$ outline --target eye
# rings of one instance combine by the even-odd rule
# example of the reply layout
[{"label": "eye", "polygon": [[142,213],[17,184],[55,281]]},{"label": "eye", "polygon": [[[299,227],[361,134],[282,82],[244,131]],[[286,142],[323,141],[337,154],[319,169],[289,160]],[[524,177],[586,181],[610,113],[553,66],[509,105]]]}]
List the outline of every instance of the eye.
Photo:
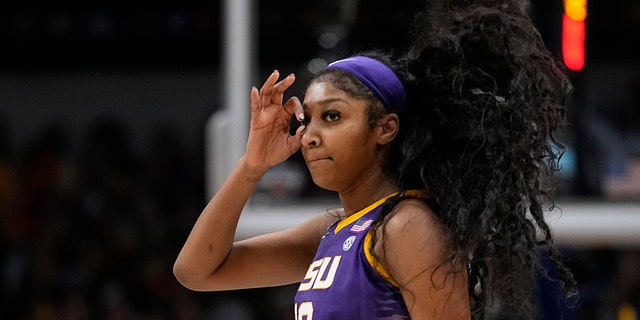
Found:
[{"label": "eye", "polygon": [[322,114],[322,118],[326,121],[331,122],[339,120],[341,117],[341,113],[337,111],[333,110],[328,110]]}]

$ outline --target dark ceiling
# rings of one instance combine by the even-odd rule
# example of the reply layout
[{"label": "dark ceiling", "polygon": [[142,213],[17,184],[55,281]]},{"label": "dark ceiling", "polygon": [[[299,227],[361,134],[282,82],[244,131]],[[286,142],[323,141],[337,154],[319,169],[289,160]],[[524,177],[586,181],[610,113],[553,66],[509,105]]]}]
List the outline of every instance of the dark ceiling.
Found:
[{"label": "dark ceiling", "polygon": [[[179,66],[185,65],[211,67],[218,66],[220,55],[220,43],[222,36],[221,0],[182,0],[148,1],[140,0],[84,1],[54,0],[43,2],[24,0],[4,5],[0,13],[0,64],[5,68],[81,67],[128,66],[134,67]],[[371,46],[402,47],[418,0],[402,0],[393,2],[377,0],[357,1],[357,13],[351,23],[339,19],[342,1],[315,0],[299,1],[270,0],[257,2],[256,31],[259,47],[258,56],[261,62],[282,61],[296,62],[308,59],[320,51],[317,40],[324,27],[346,26],[348,31],[341,50],[348,50]],[[593,61],[627,58],[637,60],[640,54],[637,38],[640,33],[640,3],[634,0],[590,1],[587,29],[587,56]],[[532,7],[532,15],[539,26],[544,39],[551,50],[558,53],[560,46],[562,0],[539,0]]]}]

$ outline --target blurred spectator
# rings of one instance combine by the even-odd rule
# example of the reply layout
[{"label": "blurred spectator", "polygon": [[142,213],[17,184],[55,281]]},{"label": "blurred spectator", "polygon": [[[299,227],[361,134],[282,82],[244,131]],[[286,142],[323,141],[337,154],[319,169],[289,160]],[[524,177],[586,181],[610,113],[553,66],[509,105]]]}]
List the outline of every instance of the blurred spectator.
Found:
[{"label": "blurred spectator", "polygon": [[626,66],[616,68],[608,66],[605,71],[593,72],[591,85],[599,90],[584,90],[593,96],[586,97],[588,102],[581,106],[575,111],[578,117],[575,126],[578,134],[580,174],[576,183],[578,195],[590,195],[603,196],[611,198],[640,198],[640,77]]}]

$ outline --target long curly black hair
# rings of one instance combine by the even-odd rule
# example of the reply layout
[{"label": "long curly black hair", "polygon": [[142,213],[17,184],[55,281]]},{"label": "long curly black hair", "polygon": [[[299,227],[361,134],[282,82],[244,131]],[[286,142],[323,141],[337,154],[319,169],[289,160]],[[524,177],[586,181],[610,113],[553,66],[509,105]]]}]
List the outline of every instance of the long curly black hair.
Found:
[{"label": "long curly black hair", "polygon": [[[451,261],[466,261],[469,274],[469,291],[474,319],[484,319],[489,306],[499,302],[511,312],[514,319],[534,319],[536,278],[545,274],[540,262],[540,254],[548,256],[559,275],[558,281],[570,303],[577,297],[575,281],[570,270],[563,265],[561,253],[554,246],[550,227],[545,221],[545,206],[553,207],[553,186],[542,183],[558,172],[559,154],[552,149],[551,143],[562,146],[554,137],[554,132],[566,125],[566,107],[573,88],[561,67],[545,47],[538,31],[528,15],[528,1],[509,0],[479,1],[440,1],[428,0],[426,8],[415,20],[415,42],[408,52],[398,57],[373,51],[364,53],[389,65],[403,79],[408,99],[408,109],[400,114],[400,132],[392,147],[386,167],[404,189],[427,189],[430,196],[429,202],[448,229],[451,246]],[[320,76],[321,81],[333,81],[340,88],[354,95],[374,99],[356,80],[337,70],[329,70]],[[387,214],[403,197],[390,198],[385,205]],[[370,116],[375,119],[380,107],[371,107]]]},{"label": "long curly black hair", "polygon": [[558,171],[558,156],[550,144],[562,145],[554,139],[554,131],[566,125],[566,108],[572,89],[570,82],[552,55],[545,47],[538,31],[528,15],[528,1],[428,1],[427,7],[416,23],[416,41],[406,56],[407,70],[415,77],[414,82],[405,84],[412,102],[404,123],[409,125],[400,147],[402,157],[398,172],[399,182],[412,188],[418,175],[438,206],[437,212],[448,228],[455,255],[469,260],[469,281],[474,317],[482,318],[488,303],[500,301],[513,310],[517,318],[528,319],[533,317],[533,294],[539,269],[540,249],[549,255],[560,275],[560,281],[569,296],[575,294],[575,282],[571,273],[561,262],[561,255],[553,245],[552,235],[544,216],[545,204],[551,205],[552,186],[545,185],[543,181]]}]

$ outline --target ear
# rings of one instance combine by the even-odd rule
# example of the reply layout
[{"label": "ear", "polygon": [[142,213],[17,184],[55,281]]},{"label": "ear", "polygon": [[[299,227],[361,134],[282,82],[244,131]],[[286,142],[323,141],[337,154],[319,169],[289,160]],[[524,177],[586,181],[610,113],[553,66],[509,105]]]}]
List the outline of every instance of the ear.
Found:
[{"label": "ear", "polygon": [[390,142],[394,140],[398,133],[399,129],[399,119],[396,113],[391,113],[384,116],[378,120],[378,124],[377,131],[378,135],[377,139],[378,144],[383,145],[389,144]]}]

